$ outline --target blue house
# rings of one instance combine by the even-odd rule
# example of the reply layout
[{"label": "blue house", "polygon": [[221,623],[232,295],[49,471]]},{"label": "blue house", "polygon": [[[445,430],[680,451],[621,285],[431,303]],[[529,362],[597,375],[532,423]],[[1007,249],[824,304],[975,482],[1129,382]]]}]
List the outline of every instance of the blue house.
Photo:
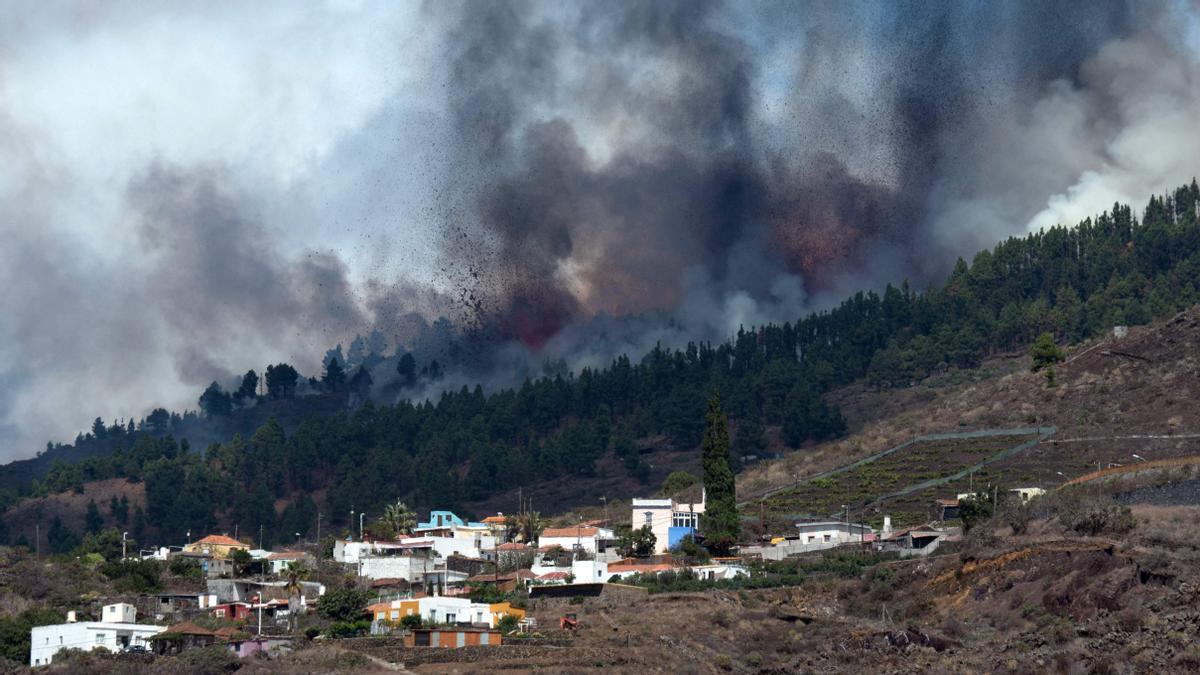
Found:
[{"label": "blue house", "polygon": [[477,530],[489,530],[485,524],[478,522],[467,522],[460,518],[452,512],[436,510],[431,512],[429,521],[418,523],[415,532],[419,534],[430,534],[440,531],[450,531],[458,529]]}]

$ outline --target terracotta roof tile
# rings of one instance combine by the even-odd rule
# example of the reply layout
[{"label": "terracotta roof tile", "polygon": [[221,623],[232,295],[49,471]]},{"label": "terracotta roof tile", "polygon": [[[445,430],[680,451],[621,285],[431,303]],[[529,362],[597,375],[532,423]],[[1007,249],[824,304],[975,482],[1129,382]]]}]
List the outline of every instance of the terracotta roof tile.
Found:
[{"label": "terracotta roof tile", "polygon": [[248,545],[240,541],[224,535],[211,534],[199,540],[198,539],[197,544],[205,544],[243,547],[248,548]]},{"label": "terracotta roof tile", "polygon": [[187,621],[182,623],[168,627],[164,633],[170,633],[184,635],[216,635],[213,631],[203,628],[192,622]]}]

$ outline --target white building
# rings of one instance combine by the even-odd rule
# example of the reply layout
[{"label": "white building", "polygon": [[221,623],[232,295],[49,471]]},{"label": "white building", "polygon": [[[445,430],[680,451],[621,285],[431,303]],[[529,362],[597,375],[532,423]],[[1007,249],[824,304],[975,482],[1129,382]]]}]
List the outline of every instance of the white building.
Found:
[{"label": "white building", "polygon": [[458,555],[470,558],[488,558],[494,554],[496,543],[495,537],[486,534],[474,533],[469,537],[408,537],[399,541],[385,542],[369,542],[339,541],[335,542],[333,556],[336,561],[347,564],[357,564],[361,558],[395,555],[402,555],[417,549],[431,549],[442,558]]},{"label": "white building", "polygon": [[[765,560],[781,560],[789,556],[828,549],[843,545],[871,543],[877,541],[877,534],[869,526],[841,521],[797,522],[797,534],[769,545],[741,547],[740,552],[744,555],[756,555]],[[890,519],[885,518],[885,531],[890,530]]]},{"label": "white building", "polygon": [[369,605],[367,609],[374,621],[398,621],[407,616],[418,615],[426,624],[468,624],[485,625],[494,628],[505,614],[513,614],[520,618],[524,616],[524,611],[514,610],[508,602],[492,604],[474,602],[462,597],[430,596],[417,599],[401,599]]},{"label": "white building", "polygon": [[68,614],[67,623],[34,627],[31,631],[31,643],[30,666],[49,665],[60,650],[73,649],[88,651],[100,648],[114,653],[131,646],[148,646],[151,637],[165,630],[164,626],[136,624],[136,610],[133,605],[118,603],[102,607],[102,621],[86,622],[75,622],[73,612]]},{"label": "white building", "polygon": [[547,575],[563,575],[558,579],[565,583],[567,574],[572,577],[572,583],[598,583],[607,582],[611,575],[608,570],[608,563],[603,561],[589,560],[575,560],[566,566],[559,566],[548,564],[539,556],[529,570],[540,577]]},{"label": "white building", "polygon": [[648,525],[656,539],[654,554],[665,553],[677,546],[686,536],[695,535],[699,528],[699,519],[706,509],[703,497],[700,503],[680,503],[670,499],[632,499],[632,526],[635,530]]},{"label": "white building", "polygon": [[544,529],[538,539],[538,546],[543,549],[547,547],[558,546],[567,551],[573,551],[577,548],[584,550],[593,556],[607,551],[615,541],[615,532],[611,528],[575,526],[561,528],[548,528]]},{"label": "white building", "polygon": [[799,538],[798,542],[808,550],[819,550],[846,544],[872,542],[875,538],[874,530],[868,526],[855,523],[848,523],[844,521],[819,521],[817,522],[801,522],[796,524]]}]

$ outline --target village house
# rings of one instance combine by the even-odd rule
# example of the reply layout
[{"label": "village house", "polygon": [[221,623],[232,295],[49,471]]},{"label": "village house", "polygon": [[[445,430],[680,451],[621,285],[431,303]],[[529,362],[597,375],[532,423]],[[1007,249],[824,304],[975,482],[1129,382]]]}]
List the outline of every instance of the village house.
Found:
[{"label": "village house", "polygon": [[525,611],[511,606],[509,602],[493,603],[475,603],[466,598],[441,596],[427,596],[418,598],[396,600],[369,605],[366,610],[374,622],[398,622],[407,616],[419,616],[426,625],[447,624],[462,624],[495,627],[503,616],[512,615],[519,620],[525,618]]},{"label": "village house", "polygon": [[269,573],[277,576],[285,573],[290,566],[294,563],[299,563],[311,568],[314,561],[312,555],[302,551],[283,551],[268,554],[266,558]]},{"label": "village house", "polygon": [[609,578],[608,563],[604,561],[588,559],[576,559],[570,554],[557,556],[554,551],[547,551],[536,556],[530,571],[537,576],[537,583],[571,583],[604,582]]},{"label": "village house", "polygon": [[216,594],[202,593],[161,593],[143,597],[139,601],[145,614],[153,615],[159,621],[193,615],[200,612],[206,612],[217,604]]},{"label": "village house", "polygon": [[218,636],[214,631],[201,627],[190,621],[171,626],[154,636],[151,640],[154,653],[161,656],[178,654],[190,649],[207,647],[218,641]]},{"label": "village house", "polygon": [[610,551],[614,551],[616,538],[613,530],[600,527],[586,527],[581,525],[561,528],[544,528],[538,539],[539,550],[557,546],[569,551],[581,550],[594,557],[602,557]]},{"label": "village house", "polygon": [[[216,595],[218,608],[221,604],[238,603],[253,603],[256,597],[263,600],[275,598],[285,601],[289,600],[285,581],[261,581],[249,579],[209,579],[207,583],[208,593]],[[323,584],[313,581],[301,581],[300,611],[305,611],[326,593],[326,588]]]},{"label": "village house", "polygon": [[457,569],[450,563],[451,557],[478,561],[482,564],[494,555],[494,551],[481,551],[473,540],[438,537],[407,537],[396,542],[335,542],[334,559],[352,568],[356,575],[368,579],[400,579],[413,584],[425,584],[443,585],[464,581],[470,574],[469,569]]},{"label": "village house", "polygon": [[51,663],[60,650],[71,649],[90,651],[97,649],[115,652],[138,646],[148,646],[151,638],[164,630],[163,626],[136,624],[136,608],[131,604],[117,603],[102,607],[101,621],[77,622],[73,611],[67,614],[66,623],[33,627],[30,634],[30,667],[43,666]]},{"label": "village house", "polygon": [[211,610],[211,615],[216,618],[234,621],[249,619],[252,613],[250,602],[228,602],[216,605]]},{"label": "village house", "polygon": [[795,536],[774,539],[770,545],[742,546],[740,552],[744,555],[758,556],[764,560],[781,560],[791,556],[828,549],[844,545],[869,544],[876,541],[877,536],[874,530],[867,525],[842,521],[803,521],[796,523],[797,532]]},{"label": "village house", "polygon": [[506,541],[507,529],[507,518],[502,512],[495,515],[486,517],[480,522],[487,527],[490,533],[499,542]]},{"label": "village house", "polygon": [[699,529],[700,516],[706,511],[703,496],[700,503],[681,503],[671,499],[632,499],[632,526],[635,530],[648,525],[656,539],[654,553],[665,553],[676,548],[688,536],[696,536]]},{"label": "village house", "polygon": [[250,546],[240,541],[224,535],[211,534],[201,539],[183,547],[183,553],[200,553],[210,555],[214,558],[223,559],[228,557],[234,550],[244,550],[249,552]]},{"label": "village house", "polygon": [[479,522],[471,522],[465,521],[450,511],[438,511],[431,512],[429,521],[418,523],[413,533],[418,536],[442,537],[480,541],[484,537],[490,538],[491,542],[486,548],[495,548],[495,538],[489,525]]}]

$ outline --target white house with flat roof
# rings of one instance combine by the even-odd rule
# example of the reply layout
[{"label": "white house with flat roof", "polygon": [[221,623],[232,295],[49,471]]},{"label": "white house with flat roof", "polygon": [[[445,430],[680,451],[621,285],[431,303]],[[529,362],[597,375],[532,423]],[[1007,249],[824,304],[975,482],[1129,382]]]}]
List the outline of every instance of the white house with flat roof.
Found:
[{"label": "white house with flat roof", "polygon": [[49,665],[62,649],[76,649],[87,651],[102,649],[112,652],[118,652],[133,646],[148,646],[151,637],[165,630],[165,626],[136,624],[136,610],[133,605],[118,603],[102,607],[102,621],[74,622],[74,612],[69,613],[66,623],[31,628],[30,667]]},{"label": "white house with flat roof", "polygon": [[688,535],[694,535],[698,532],[700,516],[705,512],[705,503],[703,497],[700,503],[681,503],[671,499],[633,499],[631,525],[634,530],[649,526],[656,539],[654,554],[665,553],[674,548]]}]

